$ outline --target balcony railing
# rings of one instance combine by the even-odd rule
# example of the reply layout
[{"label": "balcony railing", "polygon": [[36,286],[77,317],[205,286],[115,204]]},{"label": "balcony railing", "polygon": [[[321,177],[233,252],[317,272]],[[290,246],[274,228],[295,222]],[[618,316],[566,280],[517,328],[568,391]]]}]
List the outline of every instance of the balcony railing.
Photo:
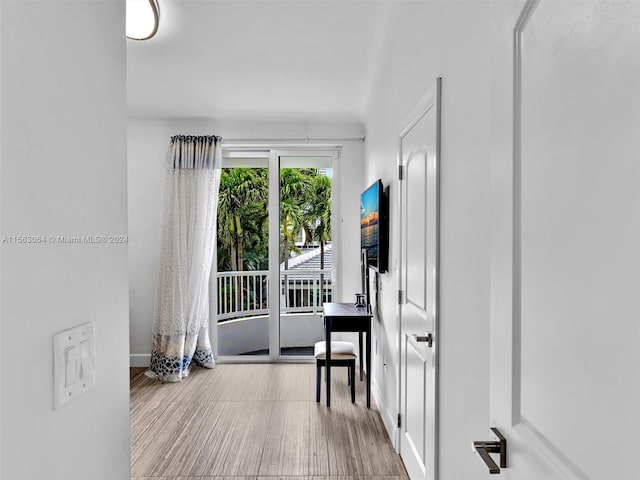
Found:
[{"label": "balcony railing", "polygon": [[298,269],[294,270],[281,270],[281,298],[280,303],[281,311],[287,313],[317,312],[321,311],[323,302],[331,301],[332,293],[332,276],[330,270],[312,269]]},{"label": "balcony railing", "polygon": [[[218,321],[251,316],[264,315],[269,313],[269,271],[244,271],[242,272],[218,272],[217,277],[217,317]],[[280,305],[282,313],[298,313],[321,312],[323,302],[331,301],[333,290],[333,270],[321,269],[296,269],[294,270],[281,270],[280,277]]]}]

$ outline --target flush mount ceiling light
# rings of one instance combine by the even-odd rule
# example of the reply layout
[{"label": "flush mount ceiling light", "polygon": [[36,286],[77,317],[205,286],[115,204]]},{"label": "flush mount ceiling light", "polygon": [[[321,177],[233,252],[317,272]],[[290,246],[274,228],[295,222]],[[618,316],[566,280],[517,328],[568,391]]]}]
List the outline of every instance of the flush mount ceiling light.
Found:
[{"label": "flush mount ceiling light", "polygon": [[152,38],[156,33],[158,29],[159,19],[159,6],[157,0],[126,0],[126,36],[131,39],[138,40],[146,40]]}]

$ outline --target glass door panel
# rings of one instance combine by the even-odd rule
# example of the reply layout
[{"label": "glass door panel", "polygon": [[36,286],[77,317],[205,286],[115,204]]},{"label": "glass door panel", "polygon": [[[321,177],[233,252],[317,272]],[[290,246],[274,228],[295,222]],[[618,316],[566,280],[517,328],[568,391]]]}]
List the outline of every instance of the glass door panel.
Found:
[{"label": "glass door panel", "polygon": [[253,159],[249,161],[235,163],[242,166],[222,168],[218,201],[217,252],[217,268],[216,277],[212,287],[216,298],[217,344],[217,356],[268,356],[270,332],[269,271],[269,172],[266,159]]},{"label": "glass door panel", "polygon": [[279,249],[279,282],[280,296],[279,335],[279,354],[286,357],[297,356],[312,357],[314,344],[323,339],[322,306],[323,302],[331,301],[335,280],[332,250],[331,220],[332,212],[331,194],[332,178],[331,157],[297,156],[280,156]]}]

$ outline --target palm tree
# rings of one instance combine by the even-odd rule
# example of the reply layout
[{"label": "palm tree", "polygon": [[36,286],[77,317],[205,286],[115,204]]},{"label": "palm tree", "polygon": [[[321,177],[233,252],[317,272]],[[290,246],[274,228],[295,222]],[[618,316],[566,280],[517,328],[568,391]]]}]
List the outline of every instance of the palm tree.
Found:
[{"label": "palm tree", "polygon": [[318,241],[320,245],[320,266],[321,270],[320,279],[320,298],[322,303],[324,300],[324,274],[323,272],[325,264],[325,248],[326,242],[331,240],[331,179],[325,175],[319,174],[312,178],[311,188],[311,192],[309,200],[310,208],[308,216],[311,221],[312,228],[310,229],[314,239]]},{"label": "palm tree", "polygon": [[[231,271],[244,271],[244,240],[245,230],[249,228],[255,231],[256,212],[261,212],[263,217],[266,210],[268,191],[267,177],[264,172],[256,171],[263,169],[245,168],[235,168],[231,169],[224,169],[221,176],[218,209],[219,235],[222,244],[231,251]],[[259,223],[258,229],[264,229],[264,219],[258,219]]]},{"label": "palm tree", "polygon": [[254,202],[244,209],[243,214],[243,239],[244,243],[243,254],[243,260],[245,269],[250,270],[263,270],[268,268],[268,222],[269,216],[265,198],[265,202]]},{"label": "palm tree", "polygon": [[[298,250],[295,244],[295,237],[305,224],[305,213],[307,209],[307,203],[310,187],[310,181],[303,169],[293,168],[282,168],[280,171],[280,223],[282,243],[282,254],[285,272],[288,270],[289,264],[290,253]],[[284,295],[287,302],[288,300],[288,276],[285,274],[283,279],[284,283]]]},{"label": "palm tree", "polygon": [[284,266],[284,270],[288,270],[289,259],[292,252],[300,252],[295,244],[296,236],[300,229],[304,223],[304,219],[302,207],[296,199],[288,198],[281,200],[280,207],[280,233],[282,240],[282,253]]},{"label": "palm tree", "polygon": [[[263,169],[245,168],[223,169],[221,176],[218,205],[218,236],[221,247],[226,248],[230,251],[231,271],[244,271],[244,243],[245,229],[253,227],[247,222],[256,215],[248,215],[252,211],[266,212],[268,193],[268,187],[267,176]],[[236,289],[236,306],[241,307],[242,292],[243,286],[239,285]],[[263,220],[260,228],[264,228],[265,223]]]},{"label": "palm tree", "polygon": [[282,168],[280,172],[280,216],[281,234],[283,245],[283,252],[282,254],[285,270],[288,269],[288,261],[290,257],[290,253],[297,250],[295,243],[296,234],[304,227],[306,218],[305,214],[307,210],[308,200],[311,185],[310,180],[304,169],[292,168]]}]

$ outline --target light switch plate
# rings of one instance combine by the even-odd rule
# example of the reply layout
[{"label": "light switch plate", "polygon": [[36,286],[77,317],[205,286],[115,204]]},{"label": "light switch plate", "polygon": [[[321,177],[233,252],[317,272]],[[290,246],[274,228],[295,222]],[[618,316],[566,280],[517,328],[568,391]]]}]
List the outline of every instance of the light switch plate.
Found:
[{"label": "light switch plate", "polygon": [[54,409],[60,408],[95,385],[95,373],[94,369],[95,353],[94,341],[95,327],[93,322],[89,322],[53,335],[53,397]]}]

